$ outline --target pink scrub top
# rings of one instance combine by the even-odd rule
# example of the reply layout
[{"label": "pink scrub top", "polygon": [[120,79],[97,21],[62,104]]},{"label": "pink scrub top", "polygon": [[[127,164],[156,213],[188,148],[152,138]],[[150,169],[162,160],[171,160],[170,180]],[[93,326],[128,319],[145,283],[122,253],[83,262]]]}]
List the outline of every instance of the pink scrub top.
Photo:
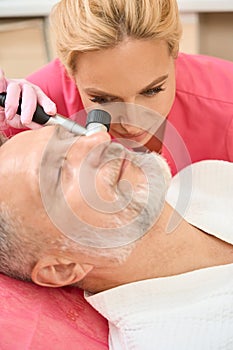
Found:
[{"label": "pink scrub top", "polygon": [[163,149],[163,154],[168,161],[172,170],[173,174],[185,167],[189,162],[194,163],[201,160],[214,159],[233,161],[233,62],[230,62],[207,56],[180,54],[176,62],[176,97],[168,118],[167,132],[165,135],[164,144],[168,147]]}]

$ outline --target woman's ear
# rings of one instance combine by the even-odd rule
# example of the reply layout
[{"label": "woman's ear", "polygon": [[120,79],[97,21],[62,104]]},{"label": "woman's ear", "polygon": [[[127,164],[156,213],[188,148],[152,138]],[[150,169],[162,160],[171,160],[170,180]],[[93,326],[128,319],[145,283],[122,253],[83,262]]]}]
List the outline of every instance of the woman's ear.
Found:
[{"label": "woman's ear", "polygon": [[93,268],[93,266],[88,264],[83,264],[75,262],[69,259],[55,256],[47,256],[47,257],[40,259],[34,267],[31,274],[32,281],[37,284],[41,286],[54,287],[60,287],[68,285],[73,284],[83,279]]}]

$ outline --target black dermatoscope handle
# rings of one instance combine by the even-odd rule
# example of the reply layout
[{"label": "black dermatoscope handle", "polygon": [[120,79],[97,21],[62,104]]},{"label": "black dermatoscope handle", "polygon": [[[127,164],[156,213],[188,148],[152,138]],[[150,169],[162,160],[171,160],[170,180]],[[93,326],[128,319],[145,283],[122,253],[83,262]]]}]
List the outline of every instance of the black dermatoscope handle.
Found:
[{"label": "black dermatoscope handle", "polygon": [[[91,110],[87,115],[87,119],[86,128],[85,128],[71,120],[67,118],[63,117],[59,115],[51,116],[44,112],[43,108],[39,105],[37,105],[36,109],[33,115],[32,121],[37,123],[41,125],[57,125],[55,124],[61,125],[71,132],[78,135],[90,135],[96,132],[101,131],[109,131],[111,121],[111,117],[109,113],[103,110],[97,109]],[[6,93],[2,92],[0,95],[0,106],[5,107]],[[22,101],[20,98],[17,113],[19,115],[21,115],[21,105]]]},{"label": "black dermatoscope handle", "polygon": [[[41,125],[43,125],[47,123],[51,117],[51,116],[45,113],[43,109],[40,105],[37,105],[36,109],[33,116],[32,121],[33,121]],[[6,94],[7,93],[4,92],[0,93],[0,106],[5,107]],[[21,105],[22,101],[20,97],[17,112],[18,115],[21,115]]]}]

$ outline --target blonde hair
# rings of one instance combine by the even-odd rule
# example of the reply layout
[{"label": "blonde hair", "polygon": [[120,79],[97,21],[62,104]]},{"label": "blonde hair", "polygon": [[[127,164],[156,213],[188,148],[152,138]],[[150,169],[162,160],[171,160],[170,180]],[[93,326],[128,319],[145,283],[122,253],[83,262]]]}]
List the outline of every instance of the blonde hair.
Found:
[{"label": "blonde hair", "polygon": [[178,54],[181,31],[181,27],[176,0],[62,0],[54,6],[50,16],[51,22],[56,38],[56,47],[58,56],[70,74],[73,75],[76,73],[76,67],[77,57],[80,52],[92,51],[114,47],[128,37],[135,39],[159,39],[167,42],[170,54],[175,58]]}]

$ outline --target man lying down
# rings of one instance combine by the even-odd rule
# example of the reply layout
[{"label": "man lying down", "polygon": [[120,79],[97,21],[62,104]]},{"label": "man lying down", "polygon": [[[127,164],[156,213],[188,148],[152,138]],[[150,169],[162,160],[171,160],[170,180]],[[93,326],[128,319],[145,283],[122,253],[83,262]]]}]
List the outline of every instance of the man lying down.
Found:
[{"label": "man lying down", "polygon": [[185,169],[173,179],[167,193],[170,176],[169,169],[164,159],[156,154],[139,154],[128,151],[121,145],[111,142],[108,133],[97,133],[88,137],[76,137],[60,127],[51,126],[18,134],[0,146],[0,198],[1,202],[0,235],[0,269],[2,273],[20,279],[31,281],[41,286],[58,287],[72,284],[85,290],[85,299],[109,321],[109,348],[116,350],[132,349],[143,350],[232,349],[233,339],[233,164],[225,161],[202,161]]}]

